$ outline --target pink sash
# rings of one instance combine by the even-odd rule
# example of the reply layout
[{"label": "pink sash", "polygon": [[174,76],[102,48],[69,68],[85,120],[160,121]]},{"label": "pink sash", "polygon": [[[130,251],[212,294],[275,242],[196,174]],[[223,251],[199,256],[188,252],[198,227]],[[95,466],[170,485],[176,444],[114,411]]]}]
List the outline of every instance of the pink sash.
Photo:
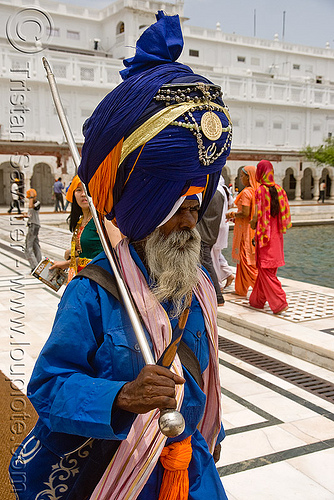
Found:
[{"label": "pink sash", "polygon": [[[122,441],[117,451],[89,500],[115,500],[136,499],[156,465],[167,438],[161,434],[158,425],[159,411],[157,409],[136,417],[126,440]],[[220,402],[220,385],[218,365],[218,337],[216,321],[217,308],[216,297],[213,286],[205,274],[199,269],[199,285],[194,291],[201,305],[203,312],[210,345],[210,359],[207,369],[203,372],[204,391],[207,396],[206,405],[203,418],[198,427],[208,444],[212,454],[221,425]],[[172,337],[172,331],[169,319],[166,312],[149,289],[145,278],[133,260],[130,253],[127,239],[123,239],[117,246],[117,251],[124,276],[145,325],[151,336],[155,358],[158,359],[169,344]],[[177,409],[181,408],[183,397],[183,385],[177,385],[176,389]],[[170,370],[182,376],[182,367],[177,354]]]}]

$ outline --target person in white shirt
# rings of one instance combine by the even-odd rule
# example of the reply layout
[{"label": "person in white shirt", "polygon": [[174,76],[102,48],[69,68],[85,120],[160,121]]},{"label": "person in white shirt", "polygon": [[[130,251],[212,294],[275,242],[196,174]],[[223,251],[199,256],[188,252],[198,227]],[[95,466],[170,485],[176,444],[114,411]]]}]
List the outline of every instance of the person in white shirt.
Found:
[{"label": "person in white shirt", "polygon": [[224,203],[218,236],[216,241],[211,250],[211,254],[214,267],[221,288],[227,288],[234,280],[233,272],[226,259],[222,253],[222,249],[227,248],[228,246],[229,223],[226,219],[226,212],[233,206],[234,202],[233,196],[225,184],[223,176],[221,174],[217,190],[220,192],[224,199]]},{"label": "person in white shirt", "polygon": [[318,202],[322,201],[323,204],[325,200],[325,196],[326,184],[324,180],[322,180],[320,184],[320,192]]},{"label": "person in white shirt", "polygon": [[19,199],[19,187],[17,183],[19,182],[19,178],[15,178],[14,181],[11,186],[11,191],[12,201],[9,208],[8,213],[11,213],[14,208],[17,208],[19,214],[21,214],[20,204]]}]

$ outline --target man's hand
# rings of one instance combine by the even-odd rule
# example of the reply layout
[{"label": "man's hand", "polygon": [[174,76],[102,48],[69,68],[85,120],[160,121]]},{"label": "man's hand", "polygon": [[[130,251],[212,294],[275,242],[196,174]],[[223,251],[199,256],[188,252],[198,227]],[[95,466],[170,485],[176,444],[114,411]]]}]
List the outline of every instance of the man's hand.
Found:
[{"label": "man's hand", "polygon": [[115,402],[115,406],[120,409],[139,414],[143,414],[157,408],[162,409],[168,408],[175,409],[177,404],[175,397],[175,385],[185,383],[185,379],[173,373],[166,368],[156,365],[147,365],[141,371],[135,380],[125,384],[119,393]]},{"label": "man's hand", "polygon": [[250,227],[254,230],[256,229],[257,225],[257,221],[253,219],[251,219],[250,222]]},{"label": "man's hand", "polygon": [[234,212],[227,212],[226,215],[226,220],[231,220],[235,218],[236,214],[236,212],[232,211]]}]

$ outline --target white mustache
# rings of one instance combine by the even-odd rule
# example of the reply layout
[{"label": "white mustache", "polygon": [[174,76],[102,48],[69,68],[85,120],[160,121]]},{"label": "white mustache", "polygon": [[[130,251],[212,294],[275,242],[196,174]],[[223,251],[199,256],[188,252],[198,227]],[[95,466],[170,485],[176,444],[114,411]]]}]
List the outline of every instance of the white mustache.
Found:
[{"label": "white mustache", "polygon": [[152,286],[152,291],[160,302],[170,300],[173,304],[173,310],[172,317],[177,317],[187,305],[184,302],[184,298],[197,284],[197,271],[200,259],[200,236],[196,229],[173,232],[165,238],[158,227],[147,239],[145,246],[146,257],[150,273],[156,282]]}]

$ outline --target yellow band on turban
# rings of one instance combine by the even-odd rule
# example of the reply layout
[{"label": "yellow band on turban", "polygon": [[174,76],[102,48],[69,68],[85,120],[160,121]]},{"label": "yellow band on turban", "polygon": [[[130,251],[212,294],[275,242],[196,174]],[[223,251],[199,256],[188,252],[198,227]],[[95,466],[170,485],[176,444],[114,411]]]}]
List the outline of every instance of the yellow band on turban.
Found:
[{"label": "yellow band on turban", "polygon": [[[136,149],[149,141],[169,125],[177,118],[192,108],[198,107],[199,105],[193,101],[186,103],[171,105],[161,110],[150,118],[138,128],[124,141],[120,161],[120,165],[124,159]],[[224,112],[231,125],[231,120],[227,109],[214,103],[210,102],[207,104],[220,111]]]},{"label": "yellow band on turban", "polygon": [[[104,215],[111,212],[113,205],[113,190],[116,178],[118,168],[128,155],[129,155],[139,147],[142,146],[152,139],[180,116],[193,108],[199,108],[200,104],[193,101],[185,103],[180,103],[166,107],[151,117],[134,131],[126,140],[121,140],[106,157],[95,172],[88,185],[89,191],[97,211]],[[231,124],[231,120],[227,108],[211,102],[206,103],[211,106],[215,110],[223,112],[226,116]],[[127,180],[128,180],[132,172],[131,170]],[[140,151],[137,161],[141,153]]]}]

